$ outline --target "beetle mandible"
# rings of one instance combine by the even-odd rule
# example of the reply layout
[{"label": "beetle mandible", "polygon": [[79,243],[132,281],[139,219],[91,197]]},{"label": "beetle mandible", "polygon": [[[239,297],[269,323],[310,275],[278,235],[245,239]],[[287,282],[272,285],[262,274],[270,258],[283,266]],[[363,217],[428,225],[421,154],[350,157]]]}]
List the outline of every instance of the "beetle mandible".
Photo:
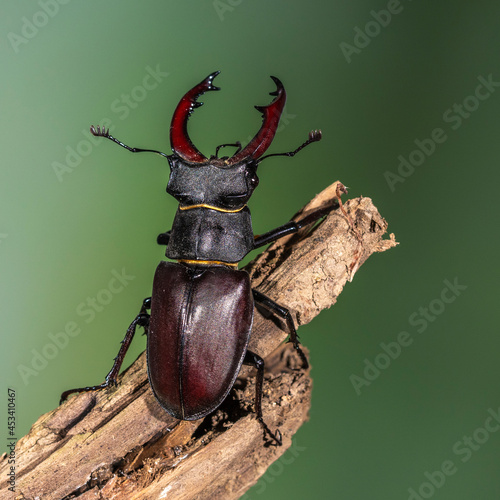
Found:
[{"label": "beetle mandible", "polygon": [[[297,222],[291,221],[260,236],[254,236],[247,202],[258,184],[257,167],[264,159],[274,156],[293,156],[306,146],[321,139],[321,130],[311,131],[307,140],[294,151],[263,156],[273,140],[286,99],[285,90],[279,78],[271,77],[276,85],[273,102],[266,106],[255,106],[263,115],[262,127],[245,148],[240,143],[220,145],[208,159],[192,143],[187,132],[187,121],[193,110],[202,105],[197,99],[207,91],[220,90],[212,84],[219,71],[211,74],[183,96],[174,112],[170,128],[171,156],[156,150],[131,148],[109,134],[109,129],[91,126],[92,135],[104,137],[133,152],[154,152],[168,159],[170,170],[167,192],[179,202],[172,229],[158,236],[158,243],[166,245],[166,257],[178,262],[161,261],[155,273],[152,296],[144,300],[140,311],[128,328],[117,357],[104,382],[100,385],[69,390],[61,394],[61,403],[72,393],[103,389],[116,382],[125,355],[138,326],[143,326],[147,335],[147,368],[150,385],[159,404],[175,418],[186,420],[199,419],[213,412],[224,400],[233,386],[242,364],[257,367],[255,413],[266,435],[279,446],[282,439],[280,431],[272,432],[264,421],[262,411],[262,393],[265,361],[247,348],[251,332],[255,303],[279,317],[286,323],[293,344],[305,368],[309,364],[300,347],[293,319],[289,311],[251,286],[249,274],[237,265],[250,251],[293,233],[327,215],[336,205],[319,208]],[[218,157],[219,149],[230,146],[238,148],[231,157]]]}]

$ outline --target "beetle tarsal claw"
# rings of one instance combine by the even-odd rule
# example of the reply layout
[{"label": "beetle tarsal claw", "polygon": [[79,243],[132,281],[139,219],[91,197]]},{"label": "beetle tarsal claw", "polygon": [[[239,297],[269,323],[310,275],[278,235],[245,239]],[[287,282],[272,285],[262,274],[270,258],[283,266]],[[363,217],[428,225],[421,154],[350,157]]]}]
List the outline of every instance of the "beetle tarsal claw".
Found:
[{"label": "beetle tarsal claw", "polygon": [[273,436],[279,446],[283,445],[282,444],[282,435],[279,429],[277,429],[274,434]]},{"label": "beetle tarsal claw", "polygon": [[271,437],[277,446],[282,446],[282,436],[280,431],[278,430],[277,429],[275,433],[269,432]]},{"label": "beetle tarsal claw", "polygon": [[[264,433],[264,440],[266,435],[272,439],[278,447],[282,445],[282,435],[279,429],[278,429],[273,433],[269,428],[265,422],[262,416],[257,417],[257,418],[261,425],[263,429]],[[267,446],[271,444],[272,443],[267,443]]]}]

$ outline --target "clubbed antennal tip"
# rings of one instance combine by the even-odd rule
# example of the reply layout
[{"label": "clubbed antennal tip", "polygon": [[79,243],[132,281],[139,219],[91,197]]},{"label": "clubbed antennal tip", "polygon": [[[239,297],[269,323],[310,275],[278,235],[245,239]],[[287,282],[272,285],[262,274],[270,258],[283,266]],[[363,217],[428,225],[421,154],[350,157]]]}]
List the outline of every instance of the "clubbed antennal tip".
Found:
[{"label": "clubbed antennal tip", "polygon": [[104,137],[109,138],[109,127],[107,130],[103,125],[102,130],[100,126],[94,127],[96,126],[92,125],[90,127],[90,131],[94,136],[99,137]]},{"label": "clubbed antennal tip", "polygon": [[319,129],[315,130],[312,130],[309,134],[309,143],[320,141],[322,138],[322,131]]}]

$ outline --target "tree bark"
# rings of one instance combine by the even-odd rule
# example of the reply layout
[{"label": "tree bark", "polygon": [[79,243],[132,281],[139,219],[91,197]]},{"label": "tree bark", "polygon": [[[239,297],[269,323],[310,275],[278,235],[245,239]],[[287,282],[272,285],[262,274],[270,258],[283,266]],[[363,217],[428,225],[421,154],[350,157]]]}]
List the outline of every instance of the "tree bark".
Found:
[{"label": "tree bark", "polygon": [[[243,368],[230,395],[216,412],[198,421],[177,421],[160,408],[148,385],[144,353],[122,374],[117,387],[93,393],[82,393],[37,420],[28,434],[18,441],[16,448],[16,494],[7,491],[7,455],[0,459],[0,499],[9,498],[54,500],[76,498],[80,500],[97,499],[237,499],[290,447],[292,435],[308,417],[311,383],[308,372],[300,369],[300,361],[290,344],[279,347],[287,335],[284,325],[256,311],[250,349],[263,357],[273,353],[266,360],[263,406],[264,418],[271,430],[281,429],[283,446],[266,445],[261,427],[253,414],[255,375],[250,368]],[[246,267],[252,277],[252,286],[291,310],[297,325],[308,323],[323,309],[333,305],[345,284],[372,253],[385,251],[397,244],[392,233],[389,239],[382,239],[388,226],[369,198],[361,197],[349,201],[330,213],[321,223],[279,240]],[[317,196],[293,218],[301,218],[311,209],[332,203],[344,186],[335,183]]]}]

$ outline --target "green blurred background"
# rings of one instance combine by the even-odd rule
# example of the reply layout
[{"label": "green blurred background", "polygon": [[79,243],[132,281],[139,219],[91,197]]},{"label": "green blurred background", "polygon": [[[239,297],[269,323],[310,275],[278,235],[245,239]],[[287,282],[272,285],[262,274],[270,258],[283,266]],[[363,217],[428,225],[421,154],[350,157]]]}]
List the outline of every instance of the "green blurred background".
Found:
[{"label": "green blurred background", "polygon": [[[94,144],[88,140],[88,125],[111,121],[114,135],[131,146],[169,150],[168,129],[173,110],[184,92],[214,70],[222,70],[216,82],[223,91],[207,94],[188,127],[195,145],[208,156],[219,143],[243,140],[256,132],[262,120],[252,105],[268,103],[274,86],[269,74],[282,79],[288,94],[285,118],[269,153],[298,147],[312,128],[321,128],[325,138],[293,159],[277,158],[261,165],[261,183],[250,202],[256,234],[280,225],[325,186],[338,179],[350,187],[349,196],[371,196],[401,245],[392,251],[371,257],[346,287],[336,306],[300,330],[301,340],[310,350],[314,388],[310,421],[295,435],[294,446],[248,493],[246,498],[439,499],[500,499],[500,432],[492,415],[500,412],[500,377],[497,299],[498,212],[496,205],[500,150],[498,118],[500,110],[499,4],[494,2],[370,1],[227,0],[205,1],[38,1],[3,2],[0,23],[2,180],[0,184],[0,261],[2,320],[1,376],[2,388],[1,414],[7,415],[7,387],[17,390],[17,436],[22,437],[41,414],[54,408],[63,389],[103,381],[125,330],[150,291],[154,270],[165,250],[154,243],[157,234],[169,228],[177,205],[165,192],[169,166],[156,155],[134,156],[104,141]],[[82,332],[56,353],[47,347],[68,322],[75,322]],[[405,330],[413,342],[393,361],[382,354]],[[114,270],[134,277],[122,291],[109,296],[105,291]],[[84,312],[89,296],[109,302],[93,317]],[[34,354],[43,352],[52,358],[30,374]],[[126,362],[130,363],[145,348],[145,337],[137,339]],[[400,155],[422,165],[398,169]],[[6,449],[6,419],[1,418],[0,447]],[[427,140],[437,128],[441,142],[432,147]],[[444,280],[461,285],[454,297]],[[433,154],[416,153],[419,140]],[[371,362],[386,367],[378,373],[367,369]],[[157,78],[143,79],[153,70]]]}]

